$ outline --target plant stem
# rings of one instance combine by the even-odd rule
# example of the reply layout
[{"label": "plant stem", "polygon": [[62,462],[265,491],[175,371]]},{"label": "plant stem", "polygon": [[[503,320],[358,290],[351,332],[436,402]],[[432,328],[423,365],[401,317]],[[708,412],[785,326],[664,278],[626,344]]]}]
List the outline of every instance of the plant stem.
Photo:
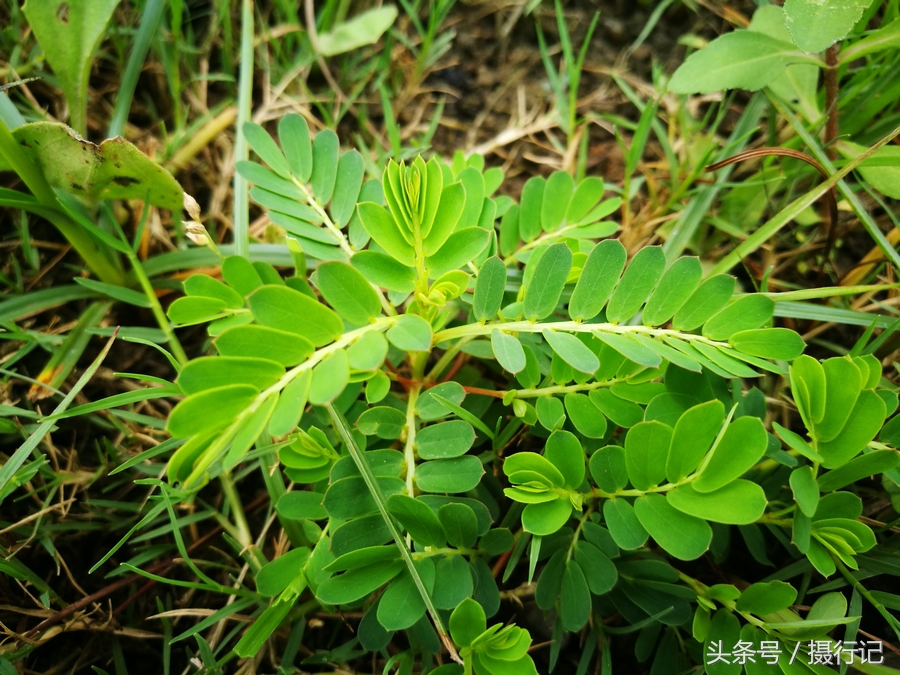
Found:
[{"label": "plant stem", "polygon": [[619,334],[637,333],[652,336],[666,336],[693,342],[700,342],[718,347],[731,347],[727,343],[708,339],[704,337],[670,329],[654,328],[641,325],[630,326],[607,323],[592,324],[570,321],[540,323],[528,321],[515,321],[485,324],[467,324],[435,332],[433,342],[436,344],[461,337],[490,335],[494,329],[510,332],[540,333],[546,329],[578,333],[590,333],[594,331]]},{"label": "plant stem", "polygon": [[188,490],[196,487],[209,467],[218,459],[234,436],[265,400],[270,396],[279,392],[303,373],[311,369],[331,354],[352,344],[366,333],[373,331],[383,331],[395,324],[398,317],[388,317],[379,319],[367,326],[346,333],[336,341],[319,349],[303,362],[285,373],[276,383],[259,394],[250,405],[245,408],[228,427],[224,429],[212,443],[195,462],[192,472],[184,482],[184,489]]},{"label": "plant stem", "polygon": [[[406,415],[406,439],[404,449],[404,453],[406,465],[406,486],[407,494],[411,497],[415,496],[414,487],[415,465],[415,441],[416,435],[415,406],[421,390],[421,384],[416,383],[409,392]],[[421,382],[416,377],[415,382]]]},{"label": "plant stem", "polygon": [[837,568],[854,589],[855,589],[881,614],[892,628],[900,640],[900,630],[897,629],[897,619],[890,614],[887,610],[853,575],[841,560],[835,556],[832,556]]},{"label": "plant stem", "polygon": [[[253,41],[254,23],[252,0],[243,0],[242,9],[241,50],[241,59],[239,76],[238,109],[234,151],[235,163],[249,159],[249,146],[243,134],[243,125],[250,120],[252,103],[252,94],[254,59]],[[248,181],[235,171],[233,182],[234,202],[233,219],[235,254],[245,258],[249,258],[249,206]]]},{"label": "plant stem", "polygon": [[150,304],[151,310],[160,328],[166,336],[167,342],[178,362],[183,366],[187,364],[189,360],[166,315],[137,255],[129,247],[127,256],[136,277]]},{"label": "plant stem", "polygon": [[225,499],[228,501],[234,522],[236,537],[244,550],[249,550],[253,545],[253,540],[240,498],[238,493],[231,473],[226,471],[222,473],[219,477]]}]

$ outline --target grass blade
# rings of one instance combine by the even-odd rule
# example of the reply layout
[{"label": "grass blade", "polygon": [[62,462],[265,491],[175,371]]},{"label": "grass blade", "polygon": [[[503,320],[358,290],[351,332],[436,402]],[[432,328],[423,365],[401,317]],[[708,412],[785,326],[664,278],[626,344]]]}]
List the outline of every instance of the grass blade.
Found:
[{"label": "grass blade", "polygon": [[[254,27],[253,10],[251,0],[242,0],[241,57],[239,78],[238,109],[235,136],[235,163],[249,159],[249,146],[242,132],[244,124],[250,121],[251,114],[254,59],[253,41]],[[247,180],[235,171],[233,184],[234,200],[233,218],[235,254],[246,258],[249,254],[249,197]]]},{"label": "grass blade", "polygon": [[107,136],[111,138],[122,135],[135,92],[139,76],[147,55],[152,37],[155,35],[166,4],[165,0],[147,0],[143,10],[141,21],[127,65],[120,82],[114,110]]},{"label": "grass blade", "polygon": [[458,663],[462,662],[446,630],[412,558],[411,553],[386,507],[386,500],[368,462],[353,437],[348,423],[341,413],[330,404],[326,404],[326,408],[346,447],[362,476],[394,540],[424,602],[428,612],[443,643],[453,660]]},{"label": "grass blade", "polygon": [[[3,489],[31,453],[49,432],[54,425],[54,421],[44,421],[14,453],[6,463],[0,469],[0,492]],[[115,334],[108,341],[100,353],[85,371],[70,391],[55,409],[52,415],[58,415],[64,412],[82,389],[89,382],[107,355],[115,339]]]}]

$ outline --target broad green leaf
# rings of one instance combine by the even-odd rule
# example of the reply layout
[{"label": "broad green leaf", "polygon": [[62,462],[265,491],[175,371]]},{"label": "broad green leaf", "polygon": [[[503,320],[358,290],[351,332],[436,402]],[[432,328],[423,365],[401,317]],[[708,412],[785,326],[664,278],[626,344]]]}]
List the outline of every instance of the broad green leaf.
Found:
[{"label": "broad green leaf", "polygon": [[669,82],[669,91],[680,94],[697,93],[709,93],[729,89],[742,89],[754,91],[762,88],[779,76],[789,64],[810,61],[793,44],[777,40],[759,32],[744,30],[737,30],[716,38],[706,48],[691,54],[675,72]]},{"label": "broad green leaf", "polygon": [[477,226],[480,214],[482,210],[485,194],[484,178],[480,170],[469,166],[458,174],[457,178],[464,188],[465,192],[465,204],[456,227],[460,229],[469,228]]},{"label": "broad green leaf", "polygon": [[280,516],[290,519],[299,520],[303,519],[316,520],[323,520],[327,518],[328,514],[322,503],[324,495],[317,492],[295,491],[284,494],[278,501],[275,509]]},{"label": "broad green leaf", "polygon": [[736,603],[736,609],[745,612],[750,612],[759,616],[771,614],[790,607],[797,598],[797,591],[791,585],[781,581],[776,580],[768,582],[752,584],[742,592]]},{"label": "broad green leaf", "polygon": [[583,570],[576,560],[569,559],[566,563],[563,575],[560,597],[560,617],[566,630],[573,631],[580,630],[587,622],[590,616],[591,608],[591,599],[588,585]]},{"label": "broad green leaf", "polygon": [[456,182],[443,187],[437,212],[430,231],[424,241],[424,249],[426,256],[432,256],[441,249],[455,230],[463,211],[466,201],[466,193],[462,183]]},{"label": "broad green leaf", "polygon": [[304,574],[304,568],[310,555],[310,550],[306,548],[296,548],[273,560],[263,566],[257,574],[256,579],[257,590],[262,596],[271,597],[278,595],[283,591],[299,576]]},{"label": "broad green leaf", "polygon": [[542,229],[546,232],[552,232],[559,228],[566,214],[573,192],[574,182],[570,174],[564,171],[554,171],[549,178],[545,186],[541,209],[541,221]]},{"label": "broad green leaf", "polygon": [[542,205],[546,180],[539,176],[533,176],[526,181],[522,190],[520,203],[519,218],[519,229],[522,240],[526,242],[532,242],[542,231],[541,222]]},{"label": "broad green leaf", "polygon": [[543,536],[553,534],[566,524],[571,516],[572,506],[568,499],[557,499],[552,501],[527,505],[522,513],[522,525],[525,530],[535,535]]},{"label": "broad green leaf", "polygon": [[601,595],[612,589],[618,578],[618,573],[615,566],[605,553],[592,544],[581,540],[576,543],[575,558],[581,567],[591,592],[597,595]]},{"label": "broad green leaf", "polygon": [[702,269],[698,258],[684,257],[675,261],[664,274],[657,287],[650,296],[642,313],[642,322],[648,326],[660,326],[673,317],[684,305],[697,288],[702,278]]},{"label": "broad green leaf", "polygon": [[406,351],[427,351],[431,349],[432,333],[431,326],[425,319],[413,314],[403,314],[398,320],[386,333],[386,337],[390,343],[399,349]]},{"label": "broad green leaf", "polygon": [[585,343],[572,334],[547,329],[541,332],[544,338],[556,354],[576,370],[588,374],[592,374],[597,371],[600,365],[598,358]]},{"label": "broad green leaf", "polygon": [[422,421],[433,421],[447,416],[451,411],[440,401],[432,395],[437,395],[449,401],[455,405],[461,404],[465,398],[466,392],[458,382],[449,381],[430,388],[420,395],[416,405],[416,413]]},{"label": "broad green leaf", "polygon": [[425,462],[416,467],[415,479],[417,485],[422,491],[440,493],[461,493],[476,488],[484,473],[484,469],[479,459],[473,456],[467,455],[451,459],[442,459]]},{"label": "broad green leaf", "polygon": [[[300,234],[305,234],[310,231],[317,232],[322,241],[333,243],[338,241],[333,235],[318,226],[323,222],[322,217],[315,210],[303,203],[297,202],[297,195],[285,196],[257,186],[250,189],[250,195],[256,202],[270,210],[270,219],[290,231],[294,231]],[[292,230],[290,223],[298,220],[305,221],[299,229]],[[282,224],[278,222],[277,215],[291,216],[291,219]]]},{"label": "broad green leaf", "polygon": [[377,372],[372,378],[367,381],[365,390],[365,394],[367,403],[372,404],[382,401],[386,397],[390,390],[391,384],[391,380],[382,372]]},{"label": "broad green leaf", "polygon": [[[881,148],[870,157],[862,162],[857,169],[864,179],[874,188],[885,195],[894,199],[900,198],[900,188],[898,188],[898,176],[900,176],[900,148],[890,145]],[[857,146],[848,144],[845,146],[853,149],[855,156],[866,149],[862,146]],[[894,21],[898,24],[897,28],[900,28],[900,22]]]},{"label": "broad green leaf", "polygon": [[439,507],[438,516],[440,523],[439,532],[446,534],[446,541],[456,548],[473,548],[478,536],[478,525],[477,518],[474,512],[468,505],[461,503],[450,503]]},{"label": "broad green leaf", "polygon": [[399,553],[395,546],[373,546],[360,548],[350,552],[345,553],[335,558],[323,568],[323,572],[334,573],[344,571],[377,562],[392,561],[398,559]]},{"label": "broad green leaf", "polygon": [[253,122],[245,122],[242,128],[242,132],[253,150],[269,167],[284,178],[290,179],[291,171],[287,160],[273,139],[263,127]]},{"label": "broad green leaf", "polygon": [[537,399],[535,406],[538,419],[543,426],[551,432],[561,428],[565,421],[566,417],[562,401],[558,398],[553,396],[542,396]]},{"label": "broad green leaf", "polygon": [[408,496],[397,494],[390,497],[387,501],[388,511],[397,519],[410,535],[414,541],[424,546],[434,546],[439,547],[444,545],[445,541],[442,528],[437,516],[431,508],[422,502]]},{"label": "broad green leaf", "polygon": [[[815,425],[823,420],[825,414],[826,400],[826,385],[825,372],[822,364],[808,355],[802,355],[792,363],[789,371],[792,391],[799,411],[808,429],[812,432]],[[802,387],[803,395],[799,395]],[[853,406],[852,401],[849,407]],[[839,427],[835,432],[839,431]]]},{"label": "broad green leaf", "polygon": [[607,430],[607,420],[600,411],[591,401],[588,395],[571,392],[565,395],[564,400],[566,410],[572,423],[579,432],[589,438],[603,438]]},{"label": "broad green leaf", "polygon": [[[693,354],[690,356],[682,351],[675,349],[658,337],[652,337],[638,333],[632,332],[628,334],[629,338],[641,344],[651,351],[659,355],[663,360],[668,361],[677,366],[685,370],[699,373],[703,370],[700,363]],[[678,343],[680,341],[676,340],[674,342]],[[685,343],[680,344],[687,346]]]},{"label": "broad green leaf", "polygon": [[572,488],[580,488],[584,480],[585,474],[585,453],[578,439],[568,431],[556,431],[551,434],[546,443],[544,457],[548,460],[558,469],[565,479],[564,486]]},{"label": "broad green leaf", "polygon": [[638,312],[658,283],[663,274],[666,264],[666,259],[661,247],[657,246],[651,246],[640,250],[632,259],[610,299],[606,311],[607,320],[613,323],[618,323],[628,320]]},{"label": "broad green leaf", "polygon": [[393,25],[398,13],[396,6],[388,4],[364,11],[350,19],[337,24],[330,31],[318,34],[318,52],[323,56],[329,57],[348,52],[377,42],[388,29]]},{"label": "broad green leaf", "polygon": [[736,525],[745,525],[754,522],[763,515],[767,502],[763,489],[757,484],[750,481],[738,479],[715,491],[703,493],[695,491],[690,483],[680,486],[666,494],[666,498],[673,507],[682,512],[708,521]]},{"label": "broad green leaf", "polygon": [[250,326],[235,326],[221,333],[214,341],[216,348],[222,356],[232,356],[255,357],[277,362],[284,366],[294,366],[308,358],[315,349],[310,341],[299,335],[278,329],[252,325]]},{"label": "broad green leaf", "polygon": [[692,484],[698,492],[711,492],[720,488],[738,478],[758,462],[765,452],[768,442],[768,437],[760,419],[748,416],[739,418],[728,425],[706,466],[702,470],[699,476]]},{"label": "broad green leaf", "polygon": [[567,210],[565,215],[565,219],[568,224],[579,223],[598,203],[602,198],[605,191],[605,186],[602,180],[595,176],[589,176],[580,181],[574,193],[569,201]]},{"label": "broad green leaf", "polygon": [[292,172],[301,183],[308,183],[312,168],[312,154],[309,130],[306,120],[298,114],[292,113],[286,115],[279,121],[278,128],[279,140]]},{"label": "broad green leaf", "polygon": [[[243,160],[237,162],[235,166],[237,173],[258,187],[287,199],[292,199],[301,202],[305,201],[304,193],[291,181],[278,175],[273,171],[257,163]],[[301,208],[300,213],[305,212]]]},{"label": "broad green leaf", "polygon": [[[740,626],[738,619],[730,610],[723,607],[717,610],[713,616],[704,644],[702,645],[704,653],[708,655],[717,654],[731,654],[741,637]],[[709,675],[741,675],[741,663],[736,663],[728,656],[721,658],[706,656],[707,662],[704,671]],[[778,643],[778,660],[780,664],[788,659],[780,656],[782,644]],[[764,660],[760,655],[753,660],[760,663]],[[783,671],[779,668],[777,672],[771,675],[777,675]]]},{"label": "broad green leaf", "polygon": [[617,546],[625,550],[632,550],[642,547],[648,539],[648,533],[637,516],[634,509],[630,503],[621,498],[616,499],[610,499],[603,502],[603,516],[610,533]]},{"label": "broad green leaf", "polygon": [[320,347],[333,341],[343,334],[343,323],[334,312],[305,294],[285,286],[266,285],[259,288],[250,295],[248,299],[251,311],[258,322],[265,326],[298,334],[310,341],[315,347]]},{"label": "broad green leaf", "polygon": [[623,245],[617,240],[607,240],[597,244],[588,256],[574,290],[568,308],[569,317],[576,321],[591,319],[600,312],[618,282],[627,258],[627,253]]},{"label": "broad green leaf", "polygon": [[527,451],[514,454],[505,459],[503,465],[504,472],[508,477],[522,471],[531,471],[542,476],[554,487],[562,487],[565,482],[565,478],[558,468],[545,457],[536,453]]},{"label": "broad green leaf", "polygon": [[[875,475],[889,471],[900,463],[900,453],[894,450],[876,450],[850,460],[846,464],[821,475],[817,479],[819,489],[823,492],[830,492],[872,475]],[[828,517],[819,515],[826,498],[822,497],[815,517]]]},{"label": "broad green leaf", "polygon": [[467,647],[486,630],[486,618],[484,610],[480,604],[471,598],[467,598],[460,603],[450,616],[449,625],[450,634],[456,644],[461,647]]},{"label": "broad green leaf", "polygon": [[313,368],[308,400],[314,405],[323,405],[332,401],[343,391],[349,380],[349,367],[346,350],[340,349],[329,355]]},{"label": "broad green leaf", "polygon": [[316,270],[316,284],[329,305],[343,318],[351,324],[359,326],[365,325],[381,314],[381,305],[377,293],[360,273],[349,264],[342,262],[326,262],[319,265]]},{"label": "broad green leaf", "polygon": [[493,329],[491,335],[491,345],[494,356],[503,368],[508,371],[515,374],[523,370],[526,366],[526,356],[522,346],[517,338],[498,329]]},{"label": "broad green leaf", "polygon": [[771,319],[774,312],[774,302],[766,296],[755,294],[742,296],[710,318],[703,326],[702,334],[706,337],[713,340],[726,340],[736,333],[757,328]]},{"label": "broad green leaf", "polygon": [[427,258],[426,263],[430,278],[436,278],[448,272],[458,269],[470,262],[487,247],[492,233],[479,227],[469,227],[455,231],[447,240],[440,250]]},{"label": "broad green leaf", "polygon": [[384,439],[398,439],[406,427],[406,417],[400,410],[387,406],[378,406],[365,410],[358,418],[356,425],[360,432],[368,436],[374,435]]},{"label": "broad green leaf", "polygon": [[176,325],[188,325],[208,321],[220,315],[226,307],[222,300],[215,298],[187,296],[175,300],[169,307],[167,313],[168,318]]},{"label": "broad green leaf", "polygon": [[316,134],[312,144],[313,163],[310,183],[314,197],[322,204],[328,203],[331,199],[336,181],[339,150],[339,140],[336,133],[328,128]]},{"label": "broad green leaf", "polygon": [[712,538],[712,530],[705,521],[677,510],[661,495],[653,493],[635,500],[634,510],[637,517],[643,527],[661,548],[679,560],[692,560],[697,558],[708,549]]},{"label": "broad green leaf", "polygon": [[768,328],[764,329],[747,330],[736,333],[729,337],[729,344],[742,353],[768,359],[793,360],[802,354],[805,344],[801,337],[794,331],[783,328]]},{"label": "broad green leaf", "polygon": [[810,518],[814,516],[819,500],[819,488],[812,467],[808,465],[792,470],[789,481],[795,501],[803,513]]},{"label": "broad green leaf", "polygon": [[848,357],[837,357],[828,359],[821,364],[824,372],[825,388],[824,414],[821,421],[817,422],[813,430],[816,440],[827,442],[837,437],[845,426],[854,410],[861,391],[864,380],[857,366]]},{"label": "broad green leaf", "polygon": [[817,462],[822,462],[823,458],[799,435],[783,427],[776,422],[773,422],[773,428],[776,433],[787,445],[812,461]]},{"label": "broad green leaf", "polygon": [[473,299],[473,315],[477,321],[484,322],[495,318],[499,312],[505,290],[507,274],[506,267],[498,257],[493,256],[486,259],[480,269],[475,285]]},{"label": "broad green leaf", "polygon": [[[327,490],[323,503],[331,518],[349,520],[366,516],[377,513],[378,508],[362,476],[358,474],[339,479],[332,483]],[[390,477],[381,477],[377,479],[383,494],[387,497],[404,492],[406,484],[398,478]]]},{"label": "broad green leaf", "polygon": [[240,256],[230,256],[223,259],[221,268],[224,281],[241,295],[245,297],[264,284],[258,271],[247,259]]},{"label": "broad green leaf", "polygon": [[716,438],[724,422],[724,406],[721,401],[713,400],[690,408],[676,421],[666,462],[666,478],[671,482],[678,482],[696,469]]},{"label": "broad green leaf", "polygon": [[548,247],[538,262],[531,282],[525,292],[524,305],[524,315],[529,320],[534,321],[546,318],[555,310],[572,266],[572,252],[565,243],[558,243]]},{"label": "broad green leaf", "polygon": [[642,421],[644,411],[637,404],[620,398],[607,389],[594,389],[589,394],[589,398],[606,417],[619,427],[630,428]]},{"label": "broad green leaf", "polygon": [[312,375],[311,371],[305,371],[287,385],[282,391],[269,423],[269,433],[273,436],[277,437],[286,435],[295,429],[299,422],[306,406]]},{"label": "broad green leaf", "polygon": [[435,585],[432,597],[433,602],[438,609],[451,609],[455,607],[461,602],[473,595],[474,589],[474,582],[471,570],[464,557],[459,555],[438,558],[435,567]]},{"label": "broad green leaf", "polygon": [[443,182],[442,165],[438,157],[432,157],[425,166],[425,192],[422,198],[420,233],[422,237],[427,240],[436,218],[442,196]]},{"label": "broad green leaf", "polygon": [[420,458],[427,460],[454,458],[465,454],[475,441],[475,431],[470,424],[462,420],[454,420],[429,426],[422,429],[416,434],[416,449]]},{"label": "broad green leaf", "polygon": [[336,225],[341,229],[348,224],[355,210],[364,176],[364,163],[361,155],[355,150],[350,150],[342,154],[338,162],[335,186],[330,209],[332,217]]},{"label": "broad green leaf", "polygon": [[254,401],[259,392],[258,388],[245,384],[237,384],[206,390],[188,397],[175,406],[169,416],[166,429],[175,437],[187,437],[204,432],[210,432],[228,425]]},{"label": "broad green leaf", "polygon": [[711,277],[703,282],[694,292],[687,301],[675,314],[672,325],[677,330],[689,331],[698,328],[726,305],[734,293],[735,281],[734,277],[722,274]]},{"label": "broad green leaf", "polygon": [[275,384],[285,372],[284,367],[273,361],[259,358],[212,356],[194,359],[183,367],[175,382],[188,396],[204,390],[235,384],[248,384],[261,391]]},{"label": "broad green leaf", "polygon": [[[789,102],[797,101],[797,108],[808,121],[817,120],[822,115],[817,98],[817,89],[819,77],[819,69],[816,65],[797,64],[788,66],[781,75],[769,82],[768,87],[778,97]],[[785,24],[784,8],[774,5],[765,5],[759,7],[753,14],[748,30],[760,32],[783,42],[793,42],[790,32]]]},{"label": "broad green leaf", "polygon": [[[138,199],[180,214],[184,202],[184,193],[180,185],[166,170],[144,154],[135,146],[121,137],[105,140],[99,146],[79,137],[68,127],[62,124],[36,121],[19,127],[11,132],[20,148],[37,167],[51,186],[73,195],[93,209],[101,200],[121,199],[125,200]],[[71,24],[79,24],[78,15],[88,22],[94,4],[102,11],[102,6],[110,4],[111,0],[82,0],[70,3]],[[55,17],[57,4],[46,10],[48,19],[56,23],[60,23]],[[47,57],[53,65],[37,27],[32,23]],[[47,4],[45,0],[30,0],[25,7]],[[6,161],[0,158],[0,170],[11,170]],[[78,98],[68,98],[74,114]],[[79,37],[66,37],[69,43],[78,43]],[[72,44],[71,49],[79,49],[80,45]],[[45,22],[42,16],[38,21],[40,26]],[[58,76],[60,71],[54,66]]]},{"label": "broad green leaf", "polygon": [[413,249],[402,234],[400,228],[391,215],[385,208],[372,202],[363,202],[358,205],[358,213],[363,227],[372,239],[393,258],[401,264],[411,268],[415,263],[415,254]]},{"label": "broad green leaf", "polygon": [[589,463],[590,472],[594,481],[601,490],[610,493],[614,493],[626,487],[628,483],[628,476],[624,448],[612,445],[598,449],[592,454]]},{"label": "broad green leaf", "polygon": [[666,473],[666,459],[673,434],[672,428],[667,425],[657,421],[649,421],[637,424],[628,430],[625,440],[625,457],[628,476],[633,486],[639,490],[646,490],[664,480]]},{"label": "broad green leaf", "polygon": [[400,293],[408,293],[415,289],[415,273],[413,269],[389,256],[379,252],[366,250],[356,253],[351,259],[351,263],[368,281],[377,286],[392,291]]},{"label": "broad green leaf", "polygon": [[816,0],[786,0],[784,5],[785,21],[795,44],[804,51],[810,53],[821,52],[849,34],[856,23],[862,16],[864,11],[872,4],[872,0],[834,0],[827,2],[820,2]]},{"label": "broad green leaf", "polygon": [[223,301],[229,309],[242,309],[244,305],[243,297],[233,289],[214,278],[204,274],[195,274],[188,278],[184,283],[184,289],[186,294],[190,296],[198,296],[216,298]]},{"label": "broad green leaf", "polygon": [[347,349],[348,360],[351,368],[358,370],[374,370],[381,367],[387,355],[389,345],[383,333],[375,331],[371,331],[364,334]]},{"label": "broad green leaf", "polygon": [[391,560],[371,564],[349,570],[339,575],[333,575],[320,584],[316,592],[316,596],[321,602],[334,605],[351,603],[366,597],[396,576],[405,567],[402,560]]},{"label": "broad green leaf", "polygon": [[29,0],[21,7],[46,59],[56,74],[69,106],[72,125],[79,133],[86,134],[86,116],[88,80],[91,70],[93,56],[101,41],[106,27],[120,0],[70,0],[62,3],[57,0]]},{"label": "broad green leaf", "polygon": [[649,348],[642,343],[633,339],[626,333],[621,334],[596,330],[592,334],[627,359],[649,368],[659,367],[662,362],[662,357],[655,351]]}]

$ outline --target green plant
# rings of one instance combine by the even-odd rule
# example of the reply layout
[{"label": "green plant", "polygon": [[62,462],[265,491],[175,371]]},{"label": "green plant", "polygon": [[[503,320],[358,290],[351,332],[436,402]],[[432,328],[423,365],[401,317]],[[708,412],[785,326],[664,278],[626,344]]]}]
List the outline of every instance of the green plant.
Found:
[{"label": "green plant", "polygon": [[[531,670],[527,631],[484,625],[501,608],[497,580],[532,581],[538,607],[557,611],[554,636],[591,626],[593,645],[602,644],[605,663],[613,635],[666,628],[655,659],[688,665],[727,640],[772,641],[786,654],[810,651],[806,643],[858,618],[836,594],[824,594],[804,619],[790,608],[799,595],[784,579],[816,570],[825,576],[865,566],[878,542],[872,528],[858,521],[860,500],[845,487],[874,472],[890,483],[900,458],[885,420],[897,407],[896,392],[882,386],[880,362],[860,353],[821,362],[806,356],[798,334],[771,325],[777,294],[737,293],[733,276],[704,276],[696,257],[668,262],[658,246],[628,255],[618,240],[591,241],[615,229],[595,224],[618,206],[603,200],[603,183],[558,173],[523,194],[521,205],[489,197],[503,176],[483,171],[481,160],[390,162],[381,180],[362,185],[361,161],[353,151],[341,154],[331,131],[310,139],[303,118],[288,116],[279,123],[279,144],[255,124],[243,130],[262,161],[237,167],[254,186],[252,194],[293,241],[295,275],[285,280],[270,266],[231,256],[222,260],[223,283],[206,276],[191,276],[168,315],[179,324],[207,322],[218,354],[200,357],[183,366],[175,383],[185,395],[169,416],[167,429],[185,441],[167,463],[173,497],[188,499],[212,477],[225,477],[257,453],[276,454],[284,476],[296,485],[275,504],[281,523],[294,525],[291,552],[257,568],[257,594],[275,598],[235,647],[238,656],[254,655],[281,622],[315,604],[361,608],[358,643],[367,650],[380,650],[394,631],[406,630],[412,647],[394,660],[429,663],[441,649],[425,614],[456,664],[439,672],[511,673]],[[788,574],[752,585],[706,584],[684,566],[707,552],[726,559],[733,527],[757,558],[767,559],[762,537],[773,536],[795,561]],[[790,390],[810,440],[775,422],[767,432],[766,396]],[[628,626],[608,626],[602,621],[620,611]],[[558,638],[550,653],[551,669],[560,653]],[[742,384],[746,378],[761,378],[759,388]],[[305,253],[318,260],[308,272]]]}]

